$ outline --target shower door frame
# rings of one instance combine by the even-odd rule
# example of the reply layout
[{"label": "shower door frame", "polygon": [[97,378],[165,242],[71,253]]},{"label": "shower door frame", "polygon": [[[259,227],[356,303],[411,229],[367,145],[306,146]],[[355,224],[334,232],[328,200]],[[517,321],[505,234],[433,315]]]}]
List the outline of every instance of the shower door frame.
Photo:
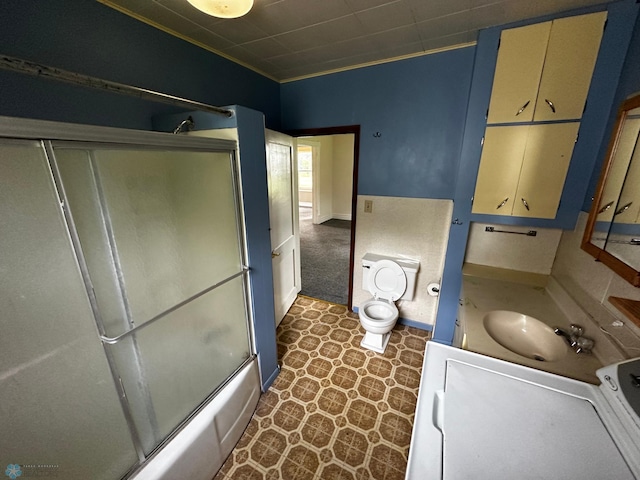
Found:
[{"label": "shower door frame", "polygon": [[[0,116],[0,138],[40,141],[53,177],[57,194],[75,255],[76,265],[82,277],[94,317],[95,323],[105,354],[138,459],[137,463],[131,467],[130,473],[136,471],[177,435],[189,422],[200,411],[248,364],[257,357],[254,327],[254,313],[252,307],[247,245],[238,146],[236,141],[199,137],[175,135],[163,133],[27,119]],[[242,264],[241,271],[206,289],[202,295],[235,278],[242,276],[247,327],[247,340],[249,347],[249,356],[219,385],[149,453],[145,454],[138,428],[135,423],[113,354],[107,346],[161,319],[164,315],[141,324],[113,338],[107,337],[102,321],[75,225],[67,200],[53,148],[61,146],[83,148],[110,148],[187,151],[196,152],[229,153],[232,170],[234,198],[237,222],[238,238]],[[191,297],[173,307],[171,311],[190,301]]]}]

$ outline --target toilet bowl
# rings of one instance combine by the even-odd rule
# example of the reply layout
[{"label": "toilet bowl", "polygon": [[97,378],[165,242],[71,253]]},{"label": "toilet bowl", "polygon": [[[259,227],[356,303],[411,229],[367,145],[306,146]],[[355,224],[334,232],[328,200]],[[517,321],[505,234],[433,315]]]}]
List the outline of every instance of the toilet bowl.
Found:
[{"label": "toilet bowl", "polygon": [[366,280],[367,288],[374,297],[361,304],[358,312],[361,324],[366,333],[361,343],[362,347],[381,353],[385,351],[391,335],[391,331],[396,324],[399,314],[398,310],[394,302],[402,297],[407,287],[407,278],[402,267],[392,260],[388,259],[380,259],[365,267],[370,269]]},{"label": "toilet bowl", "polygon": [[397,321],[399,313],[396,306],[392,303],[382,300],[371,299],[363,304],[360,308],[359,313],[360,321],[366,333],[361,343],[362,347],[375,351],[379,353],[384,353],[391,335],[391,331],[395,325]]}]

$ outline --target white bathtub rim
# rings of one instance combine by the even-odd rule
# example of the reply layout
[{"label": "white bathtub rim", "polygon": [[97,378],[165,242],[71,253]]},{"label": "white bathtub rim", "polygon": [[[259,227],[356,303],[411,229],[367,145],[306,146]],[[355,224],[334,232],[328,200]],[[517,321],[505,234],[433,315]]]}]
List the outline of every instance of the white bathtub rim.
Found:
[{"label": "white bathtub rim", "polygon": [[[245,430],[257,405],[261,390],[257,361],[255,358],[235,375],[224,388],[185,425],[179,433],[149,459],[131,476],[129,480],[173,480],[177,478],[188,478],[192,480],[209,480],[214,477]],[[240,414],[228,416],[233,419],[230,428],[220,431],[220,423],[217,419],[226,405],[242,406]]]}]

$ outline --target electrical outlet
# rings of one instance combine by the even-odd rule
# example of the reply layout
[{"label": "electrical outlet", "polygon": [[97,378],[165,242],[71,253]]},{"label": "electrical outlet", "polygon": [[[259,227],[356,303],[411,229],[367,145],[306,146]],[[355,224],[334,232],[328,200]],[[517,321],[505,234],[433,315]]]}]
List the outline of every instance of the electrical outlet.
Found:
[{"label": "electrical outlet", "polygon": [[372,213],[372,204],[373,204],[372,200],[365,200],[364,203],[364,212],[367,213]]}]

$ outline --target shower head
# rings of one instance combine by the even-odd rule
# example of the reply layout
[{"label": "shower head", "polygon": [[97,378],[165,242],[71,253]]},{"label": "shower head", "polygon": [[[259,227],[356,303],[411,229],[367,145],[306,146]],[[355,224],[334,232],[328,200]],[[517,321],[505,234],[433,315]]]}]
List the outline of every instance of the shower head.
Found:
[{"label": "shower head", "polygon": [[195,127],[195,123],[191,115],[188,118],[184,120],[174,129],[173,134],[177,134],[181,132],[183,128],[184,127],[187,131],[191,131]]}]

